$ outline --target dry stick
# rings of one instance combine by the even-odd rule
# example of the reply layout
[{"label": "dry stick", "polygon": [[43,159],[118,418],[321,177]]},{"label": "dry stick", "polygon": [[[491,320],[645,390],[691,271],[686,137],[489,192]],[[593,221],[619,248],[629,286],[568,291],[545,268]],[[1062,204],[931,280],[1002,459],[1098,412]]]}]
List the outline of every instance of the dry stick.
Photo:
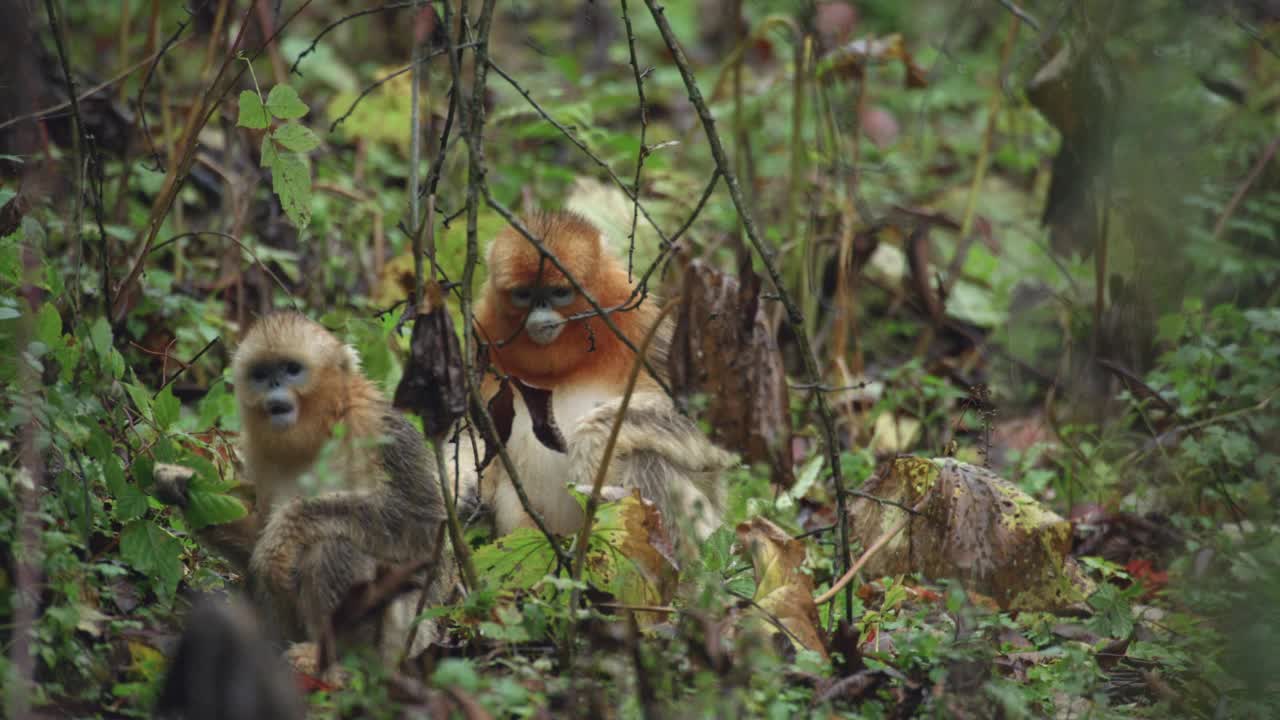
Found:
[{"label": "dry stick", "polygon": [[[464,137],[468,147],[467,225],[466,257],[462,283],[462,312],[464,323],[464,376],[472,407],[479,410],[479,416],[471,419],[477,422],[486,441],[497,439],[496,426],[479,391],[479,381],[473,361],[474,322],[471,293],[478,256],[478,215],[481,191],[484,186],[483,126],[485,119],[484,96],[486,72],[488,66],[487,47],[495,0],[484,0],[473,46],[475,57],[472,92],[467,115],[467,125]],[[567,572],[571,567],[571,561],[526,494],[515,467],[506,449],[498,443],[498,456],[516,491],[522,507],[549,542],[560,568]],[[462,44],[453,42],[451,33],[446,32],[450,39],[449,55],[454,76],[454,93],[460,93],[462,88],[460,63],[455,50]],[[452,15],[450,3],[444,4],[447,31],[452,29]],[[466,17],[459,17],[459,41],[461,37]]]},{"label": "dry stick", "polygon": [[678,297],[668,302],[661,310],[644,336],[636,358],[632,361],[630,373],[602,455],[593,480],[591,493],[588,499],[583,520],[574,544],[574,554],[571,578],[575,581],[570,600],[570,620],[565,626],[564,652],[567,657],[572,651],[575,627],[572,616],[579,604],[581,592],[576,582],[581,579],[593,521],[600,503],[600,495],[622,425],[642,367],[645,354],[659,331],[662,322],[682,300]]},{"label": "dry stick", "polygon": [[814,600],[815,604],[820,605],[832,600],[853,578],[865,565],[868,561],[882,549],[900,532],[904,529],[913,518],[913,514],[920,511],[928,498],[922,500],[898,522],[873,543],[830,589]]},{"label": "dry stick", "polygon": [[351,20],[367,15],[418,6],[422,0],[410,0],[406,2],[389,3],[378,7],[366,9],[351,13],[330,23],[314,36],[309,46],[300,53],[290,67],[289,73],[303,76],[298,68],[303,59],[315,52],[321,39],[331,31]]},{"label": "dry stick", "polygon": [[647,126],[648,126],[647,105],[643,82],[645,74],[640,71],[636,55],[635,40],[626,0],[620,0],[628,44],[629,58],[636,86],[639,104],[641,128],[633,188],[635,192],[628,243],[628,280],[631,279],[637,223],[639,212],[639,200],[641,189],[641,175],[644,163],[650,151],[646,144]]},{"label": "dry stick", "polygon": [[1227,224],[1233,216],[1247,193],[1266,166],[1272,159],[1280,148],[1280,136],[1276,136],[1269,144],[1244,181],[1238,188],[1228,203],[1213,229],[1211,240],[1217,242],[1225,231]]},{"label": "dry stick", "polygon": [[[764,245],[715,127],[715,121],[698,87],[686,56],[656,0],[645,0],[665,43],[669,49],[685,84],[689,98],[698,114],[717,166],[725,179],[749,240],[757,252],[786,311],[787,320],[793,331],[809,382],[819,384],[822,377],[808,337],[803,328],[803,315],[786,288],[780,272]],[[844,486],[834,419],[823,392],[816,392],[815,402],[823,432],[827,454],[837,492],[837,510],[840,520],[841,566],[847,569],[850,565],[846,490]],[[847,599],[851,616],[852,599],[850,595]]]},{"label": "dry stick", "polygon": [[516,90],[545,121],[549,123],[607,174],[609,178],[635,205],[658,235],[664,246],[671,242],[651,216],[646,207],[638,201],[637,195],[613,170],[605,161],[595,154],[567,128],[556,120],[540,105],[535,101],[527,90],[501,68],[490,60],[487,61],[488,66]]},{"label": "dry stick", "polygon": [[[79,104],[66,53],[62,27],[53,0],[45,0],[45,9],[53,36],[63,77],[70,100],[72,112],[72,160],[74,164],[72,216],[70,225],[71,235],[75,238],[77,249],[75,276],[76,291],[70,294],[71,301],[78,314],[80,307],[80,272],[83,261],[82,223],[84,184],[84,158],[82,150],[82,137],[84,126]],[[109,294],[102,299],[105,304],[110,302]],[[104,308],[109,311],[109,304]]]},{"label": "dry stick", "polygon": [[[228,70],[236,61],[235,50],[239,45],[248,26],[248,13],[252,11],[252,5],[241,19],[240,30],[215,78],[197,103],[193,104],[191,113],[178,146],[180,158],[170,165],[160,192],[157,196],[146,224],[144,241],[132,266],[118,287],[111,319],[118,319],[124,314],[124,304],[120,299],[141,274],[145,260],[154,244],[164,219],[173,203],[194,161],[199,133],[217,111],[220,100],[245,72],[244,67],[227,77]],[[311,4],[312,0],[303,0],[294,13],[277,27],[250,59],[257,56],[286,27]]]},{"label": "dry stick", "polygon": [[572,577],[576,582],[581,576],[592,522],[600,504],[600,496],[621,428],[643,364],[639,360],[647,350],[658,333],[662,322],[681,301],[680,297],[676,297],[666,303],[646,333],[640,346],[640,355],[632,362],[629,376],[602,455],[592,483],[592,490],[587,502],[584,520],[575,542],[575,551]]},{"label": "dry stick", "polygon": [[[156,51],[128,66],[112,77],[84,91],[73,97],[75,101],[84,100],[116,83],[120,82],[148,63],[154,61],[162,51]],[[72,107],[72,99],[48,107],[15,117],[0,123],[0,130],[24,121],[42,119]],[[190,38],[186,38],[175,43],[176,47],[188,42]]]},{"label": "dry stick", "polygon": [[444,444],[441,438],[431,438],[430,442],[436,462],[437,471],[446,511],[447,526],[454,551],[462,570],[467,589],[471,591],[478,589],[478,576],[475,569],[470,551],[462,531],[456,508],[456,495],[450,487],[444,456]]}]

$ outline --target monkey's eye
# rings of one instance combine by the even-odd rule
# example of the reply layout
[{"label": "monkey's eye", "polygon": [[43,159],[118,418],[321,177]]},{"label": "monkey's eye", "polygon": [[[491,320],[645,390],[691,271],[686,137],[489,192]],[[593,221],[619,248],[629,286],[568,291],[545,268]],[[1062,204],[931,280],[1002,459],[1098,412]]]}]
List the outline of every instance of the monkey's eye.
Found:
[{"label": "monkey's eye", "polygon": [[524,287],[511,290],[511,302],[518,307],[527,307],[531,304],[533,296],[533,291],[529,288]]},{"label": "monkey's eye", "polygon": [[573,289],[568,287],[556,287],[551,290],[550,297],[552,304],[559,306],[563,306],[572,302],[574,295]]},{"label": "monkey's eye", "polygon": [[288,374],[296,376],[302,372],[302,367],[300,363],[296,361],[289,361],[285,363],[285,369]]},{"label": "monkey's eye", "polygon": [[270,377],[270,372],[267,367],[260,365],[251,369],[250,374],[250,379],[256,382],[264,382]]}]

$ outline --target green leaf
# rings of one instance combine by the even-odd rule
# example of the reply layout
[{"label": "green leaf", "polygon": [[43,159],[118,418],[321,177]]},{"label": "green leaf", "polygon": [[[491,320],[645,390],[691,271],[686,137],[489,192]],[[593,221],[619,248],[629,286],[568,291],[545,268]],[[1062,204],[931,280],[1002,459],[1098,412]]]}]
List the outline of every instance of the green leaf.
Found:
[{"label": "green leaf", "polygon": [[9,320],[21,318],[21,314],[18,309],[10,306],[0,306],[0,320]]},{"label": "green leaf", "polygon": [[279,155],[272,166],[273,190],[279,196],[282,207],[289,218],[298,229],[303,229],[309,224],[311,213],[310,205],[311,197],[311,180],[309,167],[304,157],[296,155]]},{"label": "green leaf", "polygon": [[181,405],[180,401],[173,395],[171,386],[167,386],[154,398],[153,407],[154,418],[159,429],[166,430],[173,426],[180,417]]},{"label": "green leaf", "polygon": [[499,589],[527,590],[556,568],[556,562],[553,550],[542,533],[534,528],[520,528],[476,550],[473,559],[477,572]]},{"label": "green leaf", "polygon": [[274,140],[287,149],[296,152],[307,153],[320,146],[320,138],[308,128],[298,123],[291,122],[276,129],[272,134]]},{"label": "green leaf", "polygon": [[105,358],[108,356],[108,351],[112,346],[112,329],[105,317],[99,316],[94,322],[90,329],[90,341],[95,351],[100,357]]},{"label": "green leaf", "polygon": [[268,134],[263,137],[260,155],[260,165],[265,168],[272,168],[279,156],[275,143],[271,134]]},{"label": "green leaf", "polygon": [[40,309],[36,319],[35,338],[50,348],[56,347],[62,344],[62,321],[57,309],[52,303],[45,303]]},{"label": "green leaf", "polygon": [[221,524],[237,520],[247,515],[247,510],[239,499],[231,495],[201,490],[188,489],[188,503],[185,514],[191,529],[196,530],[211,525]]},{"label": "green leaf", "polygon": [[124,383],[124,387],[127,393],[133,401],[138,411],[145,416],[152,416],[152,398],[146,389],[134,383]]},{"label": "green leaf", "polygon": [[251,129],[264,129],[268,127],[270,119],[268,115],[267,110],[258,94],[252,90],[243,90],[239,96],[239,114],[237,122],[238,126]]},{"label": "green leaf", "polygon": [[157,590],[166,596],[172,596],[182,575],[181,553],[182,549],[181,543],[154,523],[149,521],[135,521],[126,526],[122,534],[120,543],[121,555],[124,560],[141,573],[152,576],[157,582]]},{"label": "green leaf", "polygon": [[286,84],[282,84],[274,86],[269,94],[266,105],[271,114],[279,119],[288,120],[300,118],[307,114],[309,110],[306,104],[301,101],[296,91],[290,86]]}]

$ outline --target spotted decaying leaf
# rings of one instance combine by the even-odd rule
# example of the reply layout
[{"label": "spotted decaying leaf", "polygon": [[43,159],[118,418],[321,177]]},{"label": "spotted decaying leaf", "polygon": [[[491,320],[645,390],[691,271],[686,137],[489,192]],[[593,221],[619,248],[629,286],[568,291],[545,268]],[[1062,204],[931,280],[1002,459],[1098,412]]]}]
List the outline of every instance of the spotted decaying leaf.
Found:
[{"label": "spotted decaying leaf", "polygon": [[788,488],[795,480],[789,445],[792,431],[788,392],[781,355],[758,302],[762,279],[747,269],[741,280],[700,261],[692,261],[685,270],[681,305],[668,359],[673,391],[680,399],[699,392],[708,399],[707,419],[712,429],[712,440],[742,453],[747,461],[765,463],[771,467],[774,482]]},{"label": "spotted decaying leaf", "polygon": [[[670,601],[676,588],[677,570],[671,554],[669,540],[656,507],[633,489],[622,494],[606,493],[603,497],[609,501],[599,506],[592,526],[584,568],[584,578],[592,587],[608,593],[620,602],[635,605],[660,605]],[[533,590],[544,577],[557,569],[555,556],[544,535],[534,528],[522,528],[477,549],[473,557],[477,571],[500,592],[523,592]]]},{"label": "spotted decaying leaf", "polygon": [[450,315],[443,300],[443,290],[439,285],[429,286],[415,318],[408,361],[402,378],[395,391],[394,404],[396,408],[410,410],[422,418],[425,434],[429,437],[442,437],[465,412],[467,402],[461,353]]},{"label": "spotted decaying leaf", "polygon": [[[918,572],[928,579],[957,578],[970,590],[990,597],[1003,609],[1056,610],[1082,601],[1093,588],[1070,555],[1071,524],[989,470],[948,458],[933,460],[903,456],[885,463],[861,489],[869,494],[921,509],[905,530],[869,560],[863,572],[872,577]],[[853,534],[865,548],[901,520],[904,510],[859,497],[851,508]]]},{"label": "spotted decaying leaf", "polygon": [[[739,548],[752,561],[756,582],[756,590],[753,600],[760,610],[776,619],[785,628],[792,643],[827,657],[827,652],[819,628],[819,616],[814,600],[812,576],[802,570],[806,552],[804,544],[767,519],[757,517],[736,527]],[[776,627],[766,618],[756,613],[753,623],[762,630],[776,632]]]}]

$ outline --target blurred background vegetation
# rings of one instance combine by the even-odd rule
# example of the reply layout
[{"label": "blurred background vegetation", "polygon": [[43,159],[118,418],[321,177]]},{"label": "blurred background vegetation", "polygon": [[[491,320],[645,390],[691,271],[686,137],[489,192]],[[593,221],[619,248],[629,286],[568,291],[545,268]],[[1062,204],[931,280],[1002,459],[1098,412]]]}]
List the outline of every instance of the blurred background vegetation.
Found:
[{"label": "blurred background vegetation", "polygon": [[[658,697],[688,699],[687,714],[1021,715],[1267,717],[1277,710],[1280,576],[1276,511],[1280,482],[1280,112],[1280,5],[1270,0],[998,0],[669,0],[664,13],[689,58],[785,291],[798,300],[836,426],[845,486],[856,489],[877,463],[902,452],[984,462],[1074,523],[1074,548],[1104,585],[1081,619],[995,612],[954,591],[935,603],[871,581],[852,608],[860,631],[892,638],[892,649],[865,662],[883,674],[871,689],[838,685],[853,670],[799,655],[740,652],[727,661],[694,659],[746,576],[725,529],[697,572],[708,610],[646,646]],[[0,1],[0,323],[0,624],[7,705],[59,716],[147,715],[191,591],[227,587],[227,573],[189,538],[190,519],[149,497],[152,462],[204,463],[213,478],[238,425],[224,371],[238,332],[264,310],[291,306],[323,320],[361,350],[369,376],[390,392],[399,380],[409,339],[399,320],[415,278],[410,207],[412,52],[422,47],[420,177],[441,157],[433,203],[437,273],[457,283],[465,272],[469,104],[451,105],[443,3],[100,0],[92,3]],[[490,38],[484,141],[487,183],[498,201],[515,210],[570,207],[598,223],[641,272],[658,262],[650,287],[660,296],[678,295],[685,266],[696,258],[743,278],[767,274],[722,180],[700,204],[717,165],[669,50],[642,1],[499,2]],[[819,590],[834,576],[835,487],[796,335],[767,280],[759,304],[789,380],[792,437],[780,451],[795,484],[776,488],[778,466],[744,469],[733,481],[733,521],[761,514],[810,541],[809,564]],[[601,669],[579,684],[556,673],[541,646],[477,629],[439,659],[428,684],[473,694],[494,714],[553,713],[576,694],[613,715],[652,711],[608,640],[595,639]],[[263,161],[263,131],[245,127],[235,98],[287,84],[297,93],[312,140],[273,137],[303,168],[298,183],[284,188]],[[315,711],[347,716],[397,712],[384,678],[369,669],[363,685],[311,697]],[[482,244],[506,223],[482,202],[477,221]],[[450,6],[474,26],[479,1]],[[635,190],[649,215],[638,218],[622,184]],[[660,242],[693,219],[674,252]],[[162,201],[168,181],[182,176],[171,204]]]}]

